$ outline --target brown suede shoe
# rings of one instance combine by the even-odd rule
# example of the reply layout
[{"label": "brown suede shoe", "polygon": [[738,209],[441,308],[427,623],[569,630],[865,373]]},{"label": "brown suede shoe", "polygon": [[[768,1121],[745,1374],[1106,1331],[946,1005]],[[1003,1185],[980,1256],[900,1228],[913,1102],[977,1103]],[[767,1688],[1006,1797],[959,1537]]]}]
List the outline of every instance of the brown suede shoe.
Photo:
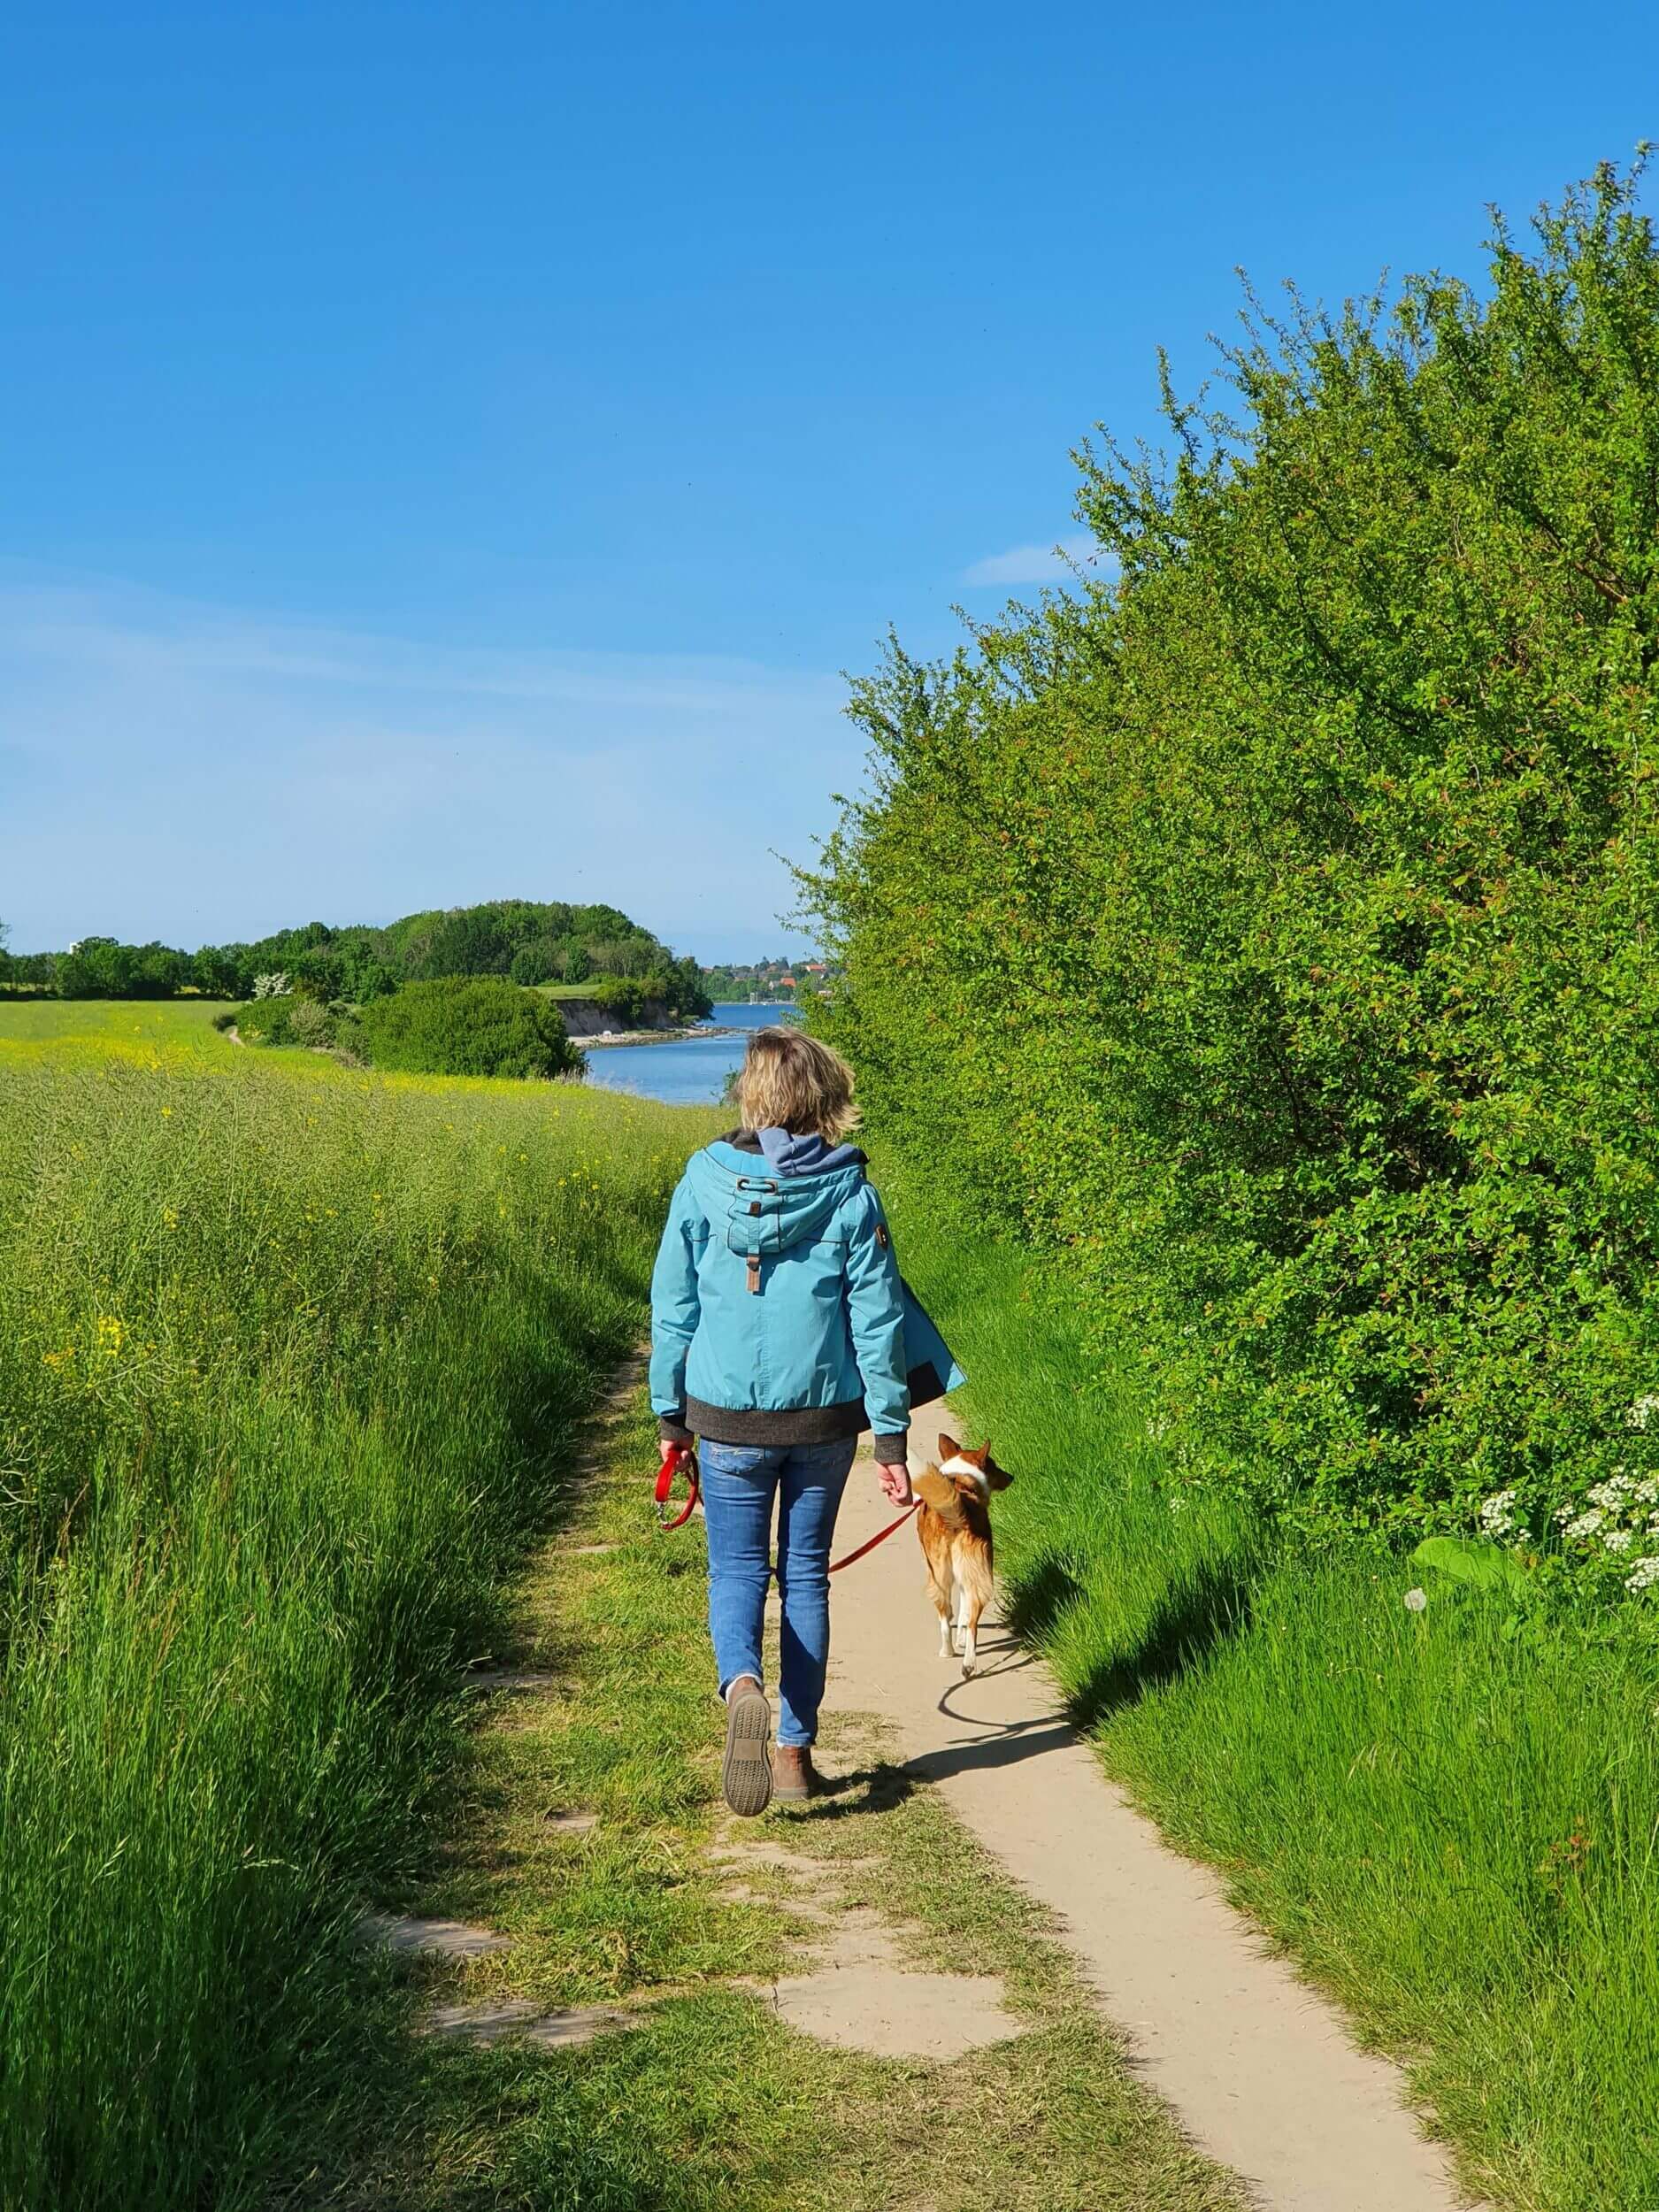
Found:
[{"label": "brown suede shoe", "polygon": [[772,1796],[780,1801],[804,1801],[814,1793],[818,1778],[814,1769],[810,1747],[779,1746],[773,1750]]}]

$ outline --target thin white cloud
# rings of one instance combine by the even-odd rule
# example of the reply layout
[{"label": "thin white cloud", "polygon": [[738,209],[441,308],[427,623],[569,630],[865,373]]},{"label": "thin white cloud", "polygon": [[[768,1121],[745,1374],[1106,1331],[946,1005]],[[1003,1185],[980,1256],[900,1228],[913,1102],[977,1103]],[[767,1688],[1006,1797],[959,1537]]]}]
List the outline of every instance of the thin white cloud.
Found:
[{"label": "thin white cloud", "polygon": [[119,586],[81,588],[12,583],[0,567],[0,654],[96,664],[142,679],[149,672],[311,681],[356,688],[502,697],[534,702],[719,710],[778,685],[793,697],[805,682],[835,688],[835,680],[779,677],[761,664],[733,657],[434,647],[391,637],[271,618]]},{"label": "thin white cloud", "polygon": [[1055,582],[1070,574],[1072,562],[1093,567],[1101,562],[1101,549],[1093,535],[1084,533],[1067,535],[1055,544],[1024,543],[976,562],[964,572],[962,581],[972,586],[990,587]]},{"label": "thin white cloud", "polygon": [[188,945],[250,936],[308,918],[383,920],[409,910],[506,895],[603,901],[620,906],[684,950],[774,944],[793,889],[772,849],[807,858],[833,811],[828,794],[856,783],[860,745],[841,713],[844,688],[835,677],[711,657],[454,648],[206,606],[116,585],[60,583],[7,564],[0,579],[0,910],[19,950],[58,945],[94,931]]}]

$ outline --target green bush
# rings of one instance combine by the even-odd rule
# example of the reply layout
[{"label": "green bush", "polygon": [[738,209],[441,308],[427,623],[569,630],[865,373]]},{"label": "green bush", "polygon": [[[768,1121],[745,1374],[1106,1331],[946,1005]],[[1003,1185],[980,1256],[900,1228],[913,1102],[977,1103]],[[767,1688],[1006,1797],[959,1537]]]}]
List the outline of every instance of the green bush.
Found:
[{"label": "green bush", "polygon": [[611,975],[602,978],[590,993],[593,1002],[615,1017],[623,1026],[632,1028],[638,1026],[644,1018],[647,997],[647,986],[636,979]]},{"label": "green bush", "polygon": [[498,978],[449,978],[408,985],[361,1008],[355,1026],[361,1048],[377,1068],[455,1075],[543,1078],[580,1071],[586,1063],[569,1040],[557,1007],[543,995]]},{"label": "green bush", "polygon": [[[902,1144],[949,1156],[1000,1214],[1064,1256],[1097,1339],[1139,1347],[1156,1398],[1151,1419],[1187,1475],[1238,1485],[1302,1525],[1473,1528],[1496,1493],[1509,1539],[1539,1538],[1595,1485],[1659,1476],[1659,1236],[1655,1236],[1659,860],[1659,255],[1629,180],[1603,170],[1540,220],[1527,252],[1500,230],[1483,294],[1441,277],[1408,280],[1396,303],[1263,324],[1227,360],[1233,420],[1166,402],[1177,448],[1168,468],[1084,448],[1079,508],[1103,549],[1102,580],[1009,615],[944,666],[921,667],[896,648],[853,702],[876,749],[872,795],[850,806],[807,887],[846,963],[838,998],[814,1018],[857,1056],[867,1104]],[[1586,1555],[1624,1580],[1656,1539],[1603,1554],[1591,1528]]]},{"label": "green bush", "polygon": [[334,1014],[327,1003],[306,993],[296,992],[288,1020],[288,1041],[299,1046],[319,1049],[332,1045],[334,1036]]},{"label": "green bush", "polygon": [[356,1024],[349,1019],[350,1010],[341,1002],[326,1003],[307,992],[297,990],[257,999],[214,1017],[213,1027],[224,1030],[234,1023],[242,1043],[258,1046],[284,1046],[326,1050],[344,1041],[347,1032],[356,1034]]},{"label": "green bush", "polygon": [[230,1010],[230,1022],[234,1024],[242,1043],[254,1046],[283,1046],[296,1041],[291,1033],[291,1017],[299,1002],[291,992],[261,998]]}]

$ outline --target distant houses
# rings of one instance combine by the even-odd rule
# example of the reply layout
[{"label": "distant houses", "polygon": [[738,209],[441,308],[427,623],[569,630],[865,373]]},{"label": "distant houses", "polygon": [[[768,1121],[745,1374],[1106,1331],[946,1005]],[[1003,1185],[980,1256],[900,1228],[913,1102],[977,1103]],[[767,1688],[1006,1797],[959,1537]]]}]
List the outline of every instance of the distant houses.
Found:
[{"label": "distant houses", "polygon": [[818,958],[795,964],[778,957],[708,967],[703,971],[705,989],[715,1002],[726,999],[758,1003],[789,1002],[803,994],[826,992],[832,987],[837,972],[833,964]]}]

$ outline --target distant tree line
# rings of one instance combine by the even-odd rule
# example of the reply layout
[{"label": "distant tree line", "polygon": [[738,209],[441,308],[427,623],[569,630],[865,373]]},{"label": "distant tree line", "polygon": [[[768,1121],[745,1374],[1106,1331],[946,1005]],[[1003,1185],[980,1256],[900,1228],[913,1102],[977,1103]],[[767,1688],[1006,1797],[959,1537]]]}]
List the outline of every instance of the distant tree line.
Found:
[{"label": "distant tree line", "polygon": [[280,972],[303,995],[327,1002],[366,1003],[404,985],[460,977],[501,977],[522,985],[582,985],[610,977],[638,983],[643,997],[660,1002],[677,1016],[706,1013],[709,1003],[696,962],[676,957],[657,937],[611,905],[503,900],[465,908],[416,913],[381,927],[311,923],[251,941],[205,946],[192,953],[157,943],[131,946],[107,936],[85,937],[64,951],[27,955],[8,953],[0,932],[0,986],[42,989],[64,998],[167,998],[186,991],[229,1000],[251,997],[257,976]]}]

